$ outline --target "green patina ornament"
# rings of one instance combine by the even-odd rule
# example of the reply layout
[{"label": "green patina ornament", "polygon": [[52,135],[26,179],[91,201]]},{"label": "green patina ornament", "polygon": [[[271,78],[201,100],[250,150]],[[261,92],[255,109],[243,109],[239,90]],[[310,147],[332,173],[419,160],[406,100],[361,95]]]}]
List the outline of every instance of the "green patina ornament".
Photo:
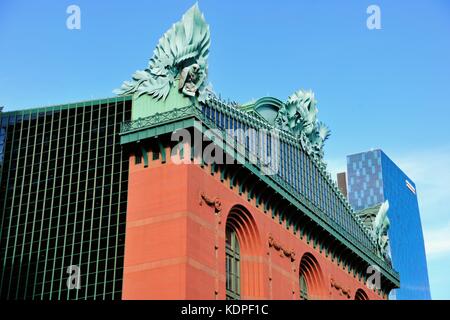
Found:
[{"label": "green patina ornament", "polygon": [[125,81],[122,86],[113,92],[119,95],[134,95],[135,99],[145,95],[151,96],[155,101],[165,101],[172,91],[176,91],[181,94],[187,97],[194,97],[204,88],[207,75],[207,60],[210,43],[210,32],[203,15],[200,11],[197,4],[196,4],[185,13],[180,21],[176,23],[163,35],[154,51],[154,55],[150,60],[147,69],[135,72],[131,81]]},{"label": "green patina ornament", "polygon": [[388,231],[390,226],[390,222],[388,217],[389,203],[387,200],[384,202],[368,208],[355,213],[363,222],[365,226],[371,230],[372,235],[376,241],[378,253],[381,257],[390,262],[389,245],[389,240]]},{"label": "green patina ornament", "polygon": [[328,127],[317,119],[318,110],[316,106],[317,102],[312,91],[299,90],[290,96],[287,102],[283,104],[279,110],[275,121],[275,125],[282,130],[288,131],[298,138],[306,151],[316,159],[318,160],[321,165],[325,166],[323,159],[324,152],[323,151],[324,144],[330,135],[330,131]]},{"label": "green patina ornament", "polygon": [[[185,13],[180,21],[175,23],[161,38],[150,61],[147,69],[135,72],[131,81],[125,81],[120,89],[113,90],[117,95],[133,95],[133,104],[132,119],[139,119],[156,113],[160,113],[191,105],[197,101],[205,102],[214,91],[206,86],[207,70],[207,60],[210,43],[210,29],[196,4]],[[288,101],[282,104],[275,117],[274,126],[291,133],[298,138],[305,150],[318,161],[321,166],[325,167],[323,160],[323,147],[330,134],[329,128],[317,120],[317,104],[312,91],[299,90],[289,97]]]}]

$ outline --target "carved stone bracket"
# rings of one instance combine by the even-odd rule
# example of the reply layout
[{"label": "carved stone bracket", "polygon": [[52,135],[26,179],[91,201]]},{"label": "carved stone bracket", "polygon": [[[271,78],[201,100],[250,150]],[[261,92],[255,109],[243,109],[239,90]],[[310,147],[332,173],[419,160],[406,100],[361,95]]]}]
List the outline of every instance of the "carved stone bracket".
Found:
[{"label": "carved stone bracket", "polygon": [[350,299],[351,297],[351,291],[349,288],[345,288],[334,280],[332,277],[330,281],[331,283],[331,287],[337,290],[341,296],[344,296]]},{"label": "carved stone bracket", "polygon": [[211,198],[207,196],[205,192],[201,192],[200,195],[200,206],[204,205],[202,204],[204,203],[209,206],[214,208],[215,212],[215,214],[220,215],[222,210],[222,206],[221,201],[219,197]]},{"label": "carved stone bracket", "polygon": [[269,234],[268,239],[268,241],[269,247],[274,249],[280,252],[280,256],[290,258],[291,262],[295,261],[295,253],[293,249],[287,249],[277,241],[274,238],[272,234]]}]

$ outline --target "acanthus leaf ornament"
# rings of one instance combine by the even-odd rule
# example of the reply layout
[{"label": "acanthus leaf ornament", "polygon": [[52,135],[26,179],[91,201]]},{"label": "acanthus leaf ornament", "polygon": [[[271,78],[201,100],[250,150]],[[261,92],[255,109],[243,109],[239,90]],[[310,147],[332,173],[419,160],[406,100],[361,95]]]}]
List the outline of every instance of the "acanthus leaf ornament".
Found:
[{"label": "acanthus leaf ornament", "polygon": [[297,137],[304,150],[318,161],[322,166],[326,166],[323,160],[323,149],[325,141],[330,137],[330,131],[328,127],[317,119],[318,110],[316,106],[317,102],[312,91],[299,90],[292,94],[279,110],[274,124],[279,128],[292,134]]},{"label": "acanthus leaf ornament", "polygon": [[138,97],[145,94],[152,96],[156,100],[165,100],[176,81],[179,83],[178,89],[181,94],[192,97],[197,95],[205,86],[207,75],[207,59],[209,51],[210,41],[210,32],[203,15],[200,11],[197,4],[196,4],[185,13],[180,21],[175,23],[162,37],[154,51],[153,57],[150,60],[147,69],[135,72],[131,81],[125,81],[122,86],[113,92],[119,95],[128,95],[133,94]]},{"label": "acanthus leaf ornament", "polygon": [[332,278],[330,279],[331,287],[336,289],[342,297],[343,296],[344,296],[350,299],[351,297],[351,290],[348,288],[344,288],[342,285],[337,282]]},{"label": "acanthus leaf ornament", "polygon": [[382,203],[373,222],[373,233],[377,242],[379,252],[381,256],[385,258],[385,260],[390,260],[389,249],[389,237],[388,233],[390,226],[390,221],[388,217],[389,203],[388,199],[383,203]]},{"label": "acanthus leaf ornament", "polygon": [[269,248],[273,248],[278,251],[280,252],[280,256],[283,257],[288,257],[291,261],[291,262],[295,261],[295,251],[292,249],[288,249],[286,248],[274,238],[272,234],[269,234],[268,237],[268,242]]},{"label": "acanthus leaf ornament", "polygon": [[389,203],[388,199],[384,202],[371,207],[359,211],[355,213],[367,228],[368,227],[372,235],[376,242],[377,254],[390,264],[392,263],[391,259],[390,250],[390,244],[388,232],[390,227],[390,221],[388,217]]}]

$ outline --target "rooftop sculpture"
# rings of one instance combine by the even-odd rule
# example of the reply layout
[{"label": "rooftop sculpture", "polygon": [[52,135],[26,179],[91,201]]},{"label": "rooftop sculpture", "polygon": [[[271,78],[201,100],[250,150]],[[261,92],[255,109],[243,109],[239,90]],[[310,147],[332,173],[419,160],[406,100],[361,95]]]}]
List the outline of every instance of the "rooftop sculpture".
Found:
[{"label": "rooftop sculpture", "polygon": [[[132,129],[162,116],[167,117],[192,108],[197,111],[202,108],[197,108],[200,104],[231,110],[237,112],[232,117],[241,117],[244,113],[255,115],[254,119],[265,121],[264,126],[287,133],[286,137],[293,142],[297,142],[319,168],[318,172],[326,173],[321,181],[332,183],[324,161],[324,145],[330,134],[329,128],[317,118],[318,111],[315,97],[313,91],[299,90],[294,93],[284,102],[272,97],[265,97],[253,102],[244,105],[222,101],[206,83],[207,75],[207,61],[210,43],[210,32],[203,15],[196,4],[185,13],[180,21],[175,23],[160,39],[146,70],[136,71],[131,81],[125,81],[120,89],[114,91],[120,95],[133,95],[132,121],[128,125],[122,127]],[[376,240],[368,246],[373,245],[374,253],[381,258],[387,259],[388,241],[387,231],[389,227],[387,216],[388,203],[380,208],[374,209],[365,216],[358,213],[359,217],[364,221],[371,221],[363,232],[369,241]],[[338,191],[337,187],[333,185],[336,195],[335,199],[343,203],[345,213],[353,214],[343,195]]]},{"label": "rooftop sculpture", "polygon": [[389,202],[386,200],[385,202],[369,208],[357,212],[357,216],[359,216],[367,227],[369,227],[377,243],[379,254],[385,259],[389,261],[390,260],[389,253],[389,240],[388,231],[390,226],[390,222],[387,214],[389,209]]},{"label": "rooftop sculpture", "polygon": [[[174,24],[161,38],[148,65],[147,69],[135,72],[131,81],[125,81],[120,89],[113,91],[119,95],[133,95],[137,98],[143,95],[148,95],[159,101],[165,101],[171,91],[177,90],[179,94],[189,97],[198,97],[198,102],[205,102],[214,92],[206,85],[207,71],[207,60],[210,43],[210,33],[209,28],[197,4],[196,4],[183,15],[182,19]],[[278,112],[274,126],[289,132],[298,138],[304,149],[324,168],[323,153],[324,142],[330,137],[330,131],[327,126],[317,120],[317,104],[312,91],[299,90],[289,97],[287,102],[282,105]]]},{"label": "rooftop sculpture", "polygon": [[330,137],[330,131],[328,127],[317,119],[318,110],[316,106],[317,102],[312,91],[299,90],[290,96],[287,102],[282,105],[275,120],[276,126],[281,129],[290,132],[299,139],[304,149],[324,166],[323,157],[324,154],[323,149],[325,141]]},{"label": "rooftop sculpture", "polygon": [[181,93],[187,96],[192,97],[196,95],[204,86],[207,75],[207,60],[210,43],[210,32],[203,15],[200,11],[197,4],[196,4],[185,13],[180,21],[175,23],[163,36],[160,40],[146,70],[135,72],[131,81],[125,81],[120,89],[116,89],[114,92],[119,95],[128,95],[133,94],[138,97],[145,94],[150,95],[157,100],[165,100],[171,90],[176,89]]}]

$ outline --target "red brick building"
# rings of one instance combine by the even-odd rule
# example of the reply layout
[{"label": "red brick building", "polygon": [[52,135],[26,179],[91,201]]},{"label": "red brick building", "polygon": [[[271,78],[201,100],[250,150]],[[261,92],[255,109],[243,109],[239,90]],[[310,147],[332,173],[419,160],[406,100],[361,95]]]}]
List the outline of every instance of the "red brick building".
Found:
[{"label": "red brick building", "polygon": [[[135,73],[133,83],[125,83],[119,94],[133,94],[132,121],[122,124],[121,143],[130,157],[123,285],[122,298],[130,299],[386,299],[390,290],[399,284],[398,276],[381,253],[372,232],[362,224],[330,177],[323,162],[323,143],[328,137],[327,128],[316,119],[316,103],[312,92],[298,91],[285,102],[269,97],[244,105],[223,102],[202,84],[202,70],[209,43],[209,30],[198,7],[194,6],[167,32],[159,43],[146,75]],[[168,48],[171,41],[184,43],[186,49],[192,45],[183,34],[199,39],[195,46],[199,49],[189,55],[189,63],[175,66],[181,72],[168,82],[166,92],[153,84],[168,80],[169,75],[159,73],[158,62],[167,51],[177,57],[186,53]],[[304,125],[300,129],[288,124],[293,121]],[[378,284],[371,288],[365,284],[371,281]],[[181,33],[181,40],[173,40]]]}]

